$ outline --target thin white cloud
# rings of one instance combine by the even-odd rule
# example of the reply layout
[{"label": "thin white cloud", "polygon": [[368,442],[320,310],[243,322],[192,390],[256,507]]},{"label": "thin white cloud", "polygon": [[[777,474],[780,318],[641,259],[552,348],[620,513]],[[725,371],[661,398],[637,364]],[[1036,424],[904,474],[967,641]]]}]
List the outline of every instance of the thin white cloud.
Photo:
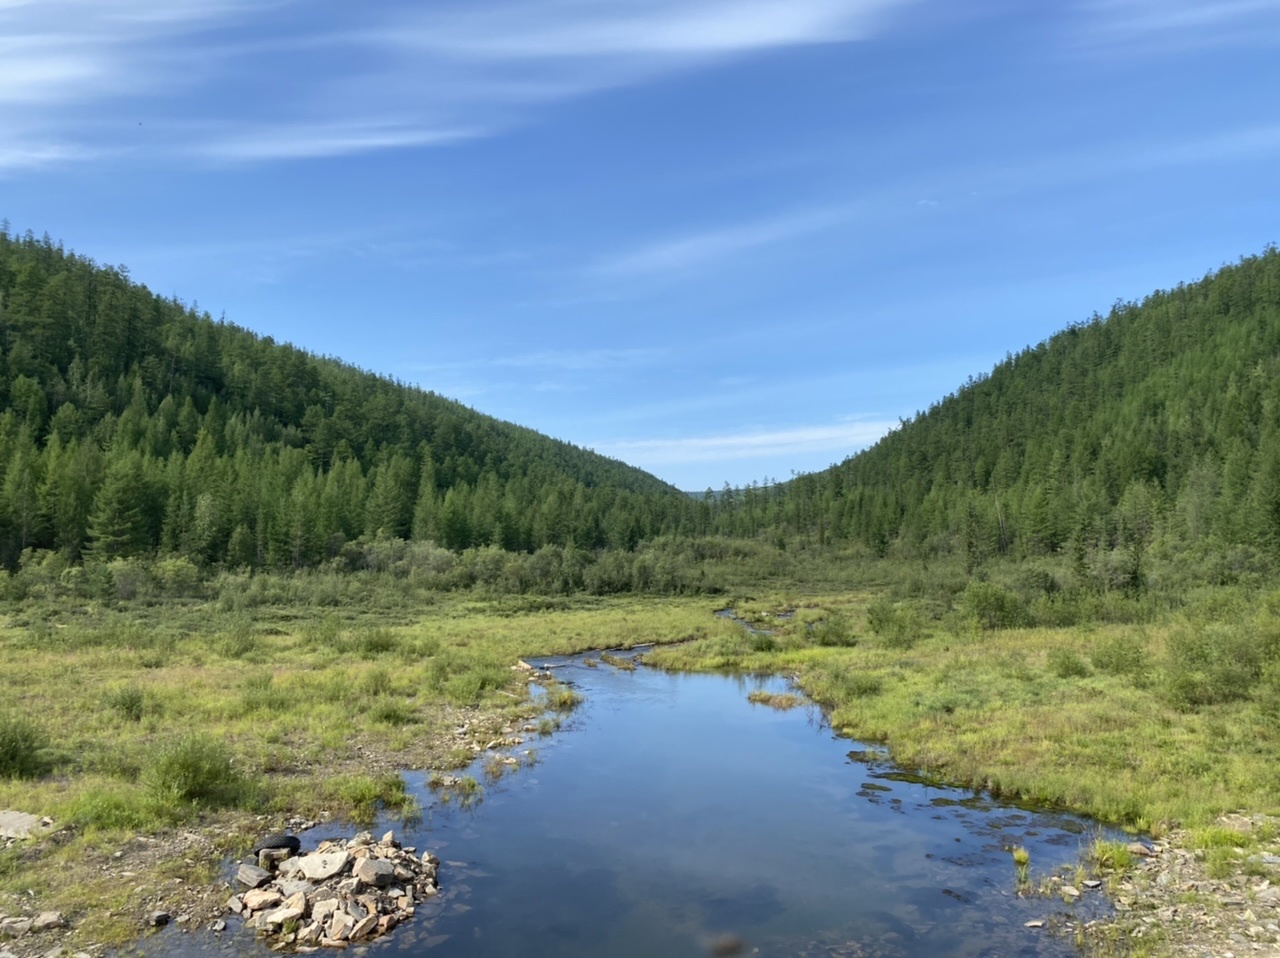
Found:
[{"label": "thin white cloud", "polygon": [[901,4],[901,0],[792,0],[784,5],[773,0],[614,0],[606,5],[562,0],[532,4],[523,2],[491,5],[461,14],[431,14],[421,18],[414,29],[399,29],[396,41],[453,58],[488,60],[515,60],[711,56],[798,45],[841,42],[865,37],[877,27],[886,11]]},{"label": "thin white cloud", "polygon": [[803,426],[786,429],[691,437],[611,441],[596,444],[592,447],[603,454],[650,466],[703,462],[716,462],[831,451],[844,457],[876,441],[898,426],[898,422],[874,420],[850,420],[832,424]]},{"label": "thin white cloud", "polygon": [[406,367],[419,372],[439,372],[486,368],[503,368],[537,370],[556,370],[569,372],[624,368],[653,364],[669,356],[669,350],[662,348],[633,348],[619,349],[600,348],[579,350],[548,350],[531,353],[503,355],[472,360],[435,364],[417,364]]},{"label": "thin white cloud", "polygon": [[1078,6],[1082,19],[1076,40],[1078,46],[1097,52],[1177,52],[1201,47],[1274,42],[1280,38],[1280,5],[1273,0],[1084,0]]},{"label": "thin white cloud", "polygon": [[[148,119],[148,158],[244,162],[303,159],[391,149],[439,147],[536,121],[540,105],[716,64],[724,59],[801,45],[850,42],[876,34],[891,11],[921,0],[616,0],[606,3],[583,0],[443,0],[426,7],[406,3],[317,9],[293,0],[112,0],[0,0],[0,130],[20,130],[38,115],[53,139],[102,153],[139,149],[124,131]],[[8,148],[43,155],[9,134]]]},{"label": "thin white cloud", "polygon": [[608,277],[629,277],[683,271],[740,255],[753,250],[786,242],[816,233],[846,222],[852,215],[852,210],[844,207],[793,213],[725,228],[704,231],[667,239],[614,255],[597,263],[591,272]]},{"label": "thin white cloud", "polygon": [[478,130],[418,128],[409,123],[397,124],[388,122],[372,124],[352,123],[304,124],[243,130],[222,138],[215,137],[191,147],[193,153],[206,158],[231,162],[317,158],[347,155],[383,150],[451,144],[481,135]]}]

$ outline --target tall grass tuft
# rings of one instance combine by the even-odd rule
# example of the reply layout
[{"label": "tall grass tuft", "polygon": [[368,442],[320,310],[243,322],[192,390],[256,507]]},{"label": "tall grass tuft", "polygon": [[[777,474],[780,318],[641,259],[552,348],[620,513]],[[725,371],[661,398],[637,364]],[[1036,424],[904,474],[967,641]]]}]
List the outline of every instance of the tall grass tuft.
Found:
[{"label": "tall grass tuft", "polygon": [[42,754],[46,744],[42,730],[30,720],[18,715],[0,715],[0,778],[35,778],[44,772],[45,764]]},{"label": "tall grass tuft", "polygon": [[231,752],[225,743],[202,733],[194,733],[160,746],[154,751],[143,767],[141,781],[148,794],[158,802],[171,805],[191,805],[207,807],[224,807],[238,804],[245,796],[247,783],[234,767]]}]

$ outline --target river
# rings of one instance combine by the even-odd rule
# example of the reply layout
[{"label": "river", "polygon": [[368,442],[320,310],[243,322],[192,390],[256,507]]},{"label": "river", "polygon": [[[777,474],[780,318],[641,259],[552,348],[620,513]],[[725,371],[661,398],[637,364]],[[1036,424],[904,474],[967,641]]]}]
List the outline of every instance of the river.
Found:
[{"label": "river", "polygon": [[[1108,906],[1099,892],[1087,892],[1074,907],[1057,898],[1017,896],[1011,847],[1029,850],[1033,878],[1074,860],[1094,829],[1086,820],[1053,810],[1017,808],[969,791],[928,784],[895,768],[878,750],[835,736],[816,707],[779,711],[746,701],[751,690],[785,691],[785,679],[588,668],[581,656],[554,661],[557,677],[576,686],[587,698],[559,733],[526,744],[538,749],[538,762],[487,784],[482,800],[470,808],[440,801],[419,774],[409,777],[423,804],[423,820],[402,834],[405,842],[440,855],[442,894],[373,951],[438,958],[580,958],[695,958],[734,936],[746,945],[742,953],[770,956],[997,956],[1076,954],[1068,936],[1026,927],[1026,921],[1102,915]],[[148,951],[256,953],[259,948],[243,932],[200,948],[190,935]]]}]

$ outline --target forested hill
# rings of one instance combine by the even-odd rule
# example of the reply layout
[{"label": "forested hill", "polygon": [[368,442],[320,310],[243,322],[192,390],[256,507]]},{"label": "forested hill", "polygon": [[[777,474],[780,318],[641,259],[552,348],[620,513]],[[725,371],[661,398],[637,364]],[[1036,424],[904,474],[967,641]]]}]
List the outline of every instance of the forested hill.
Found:
[{"label": "forested hill", "polygon": [[360,537],[429,538],[454,549],[491,543],[515,551],[571,542],[580,547],[627,546],[675,525],[687,504],[677,490],[638,469],[481,414],[452,401],[219,322],[130,281],[127,273],[66,252],[47,238],[12,236],[5,226],[0,236],[0,564],[13,567],[24,549],[43,548],[104,557],[161,552],[208,562],[295,567],[323,562]]},{"label": "forested hill", "polygon": [[994,553],[1036,554],[1071,549],[1079,559],[1106,549],[1134,557],[1156,539],[1179,549],[1275,559],[1280,553],[1280,253],[1273,247],[1193,283],[1153,294],[1140,303],[1118,303],[1106,318],[1096,316],[1010,358],[918,415],[871,448],[824,472],[798,477],[776,496],[776,520],[829,537],[857,539],[882,550],[895,546],[919,554],[963,549],[975,563]]}]

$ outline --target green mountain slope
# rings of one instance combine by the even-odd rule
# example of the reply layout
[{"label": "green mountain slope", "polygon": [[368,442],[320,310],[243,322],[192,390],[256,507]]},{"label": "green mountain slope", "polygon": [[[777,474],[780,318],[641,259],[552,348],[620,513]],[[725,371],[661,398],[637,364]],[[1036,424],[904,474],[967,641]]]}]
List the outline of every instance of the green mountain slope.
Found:
[{"label": "green mountain slope", "polygon": [[44,239],[14,236],[0,231],[0,563],[13,567],[25,548],[56,548],[75,558],[88,551],[103,557],[161,552],[212,562],[285,567],[312,566],[339,554],[345,544],[363,537],[429,538],[455,549],[491,544],[525,552],[549,543],[589,548],[627,546],[676,525],[687,506],[678,491],[641,470],[478,413],[442,397],[264,338],[155,295],[119,269],[99,266]]},{"label": "green mountain slope", "polygon": [[[1271,248],[1194,283],[1152,294],[1140,303],[1118,303],[1105,319],[1097,315],[1011,357],[904,424],[873,447],[823,472],[804,476],[757,496],[757,524],[865,542],[880,551],[896,548],[918,555],[963,550],[975,562],[995,553],[1035,554],[1071,550],[1079,557],[1100,550],[1128,550],[1134,558],[1153,541],[1234,556],[1240,563],[1280,555],[1280,253]],[[743,525],[744,496],[735,509],[717,519],[722,530]]]}]

